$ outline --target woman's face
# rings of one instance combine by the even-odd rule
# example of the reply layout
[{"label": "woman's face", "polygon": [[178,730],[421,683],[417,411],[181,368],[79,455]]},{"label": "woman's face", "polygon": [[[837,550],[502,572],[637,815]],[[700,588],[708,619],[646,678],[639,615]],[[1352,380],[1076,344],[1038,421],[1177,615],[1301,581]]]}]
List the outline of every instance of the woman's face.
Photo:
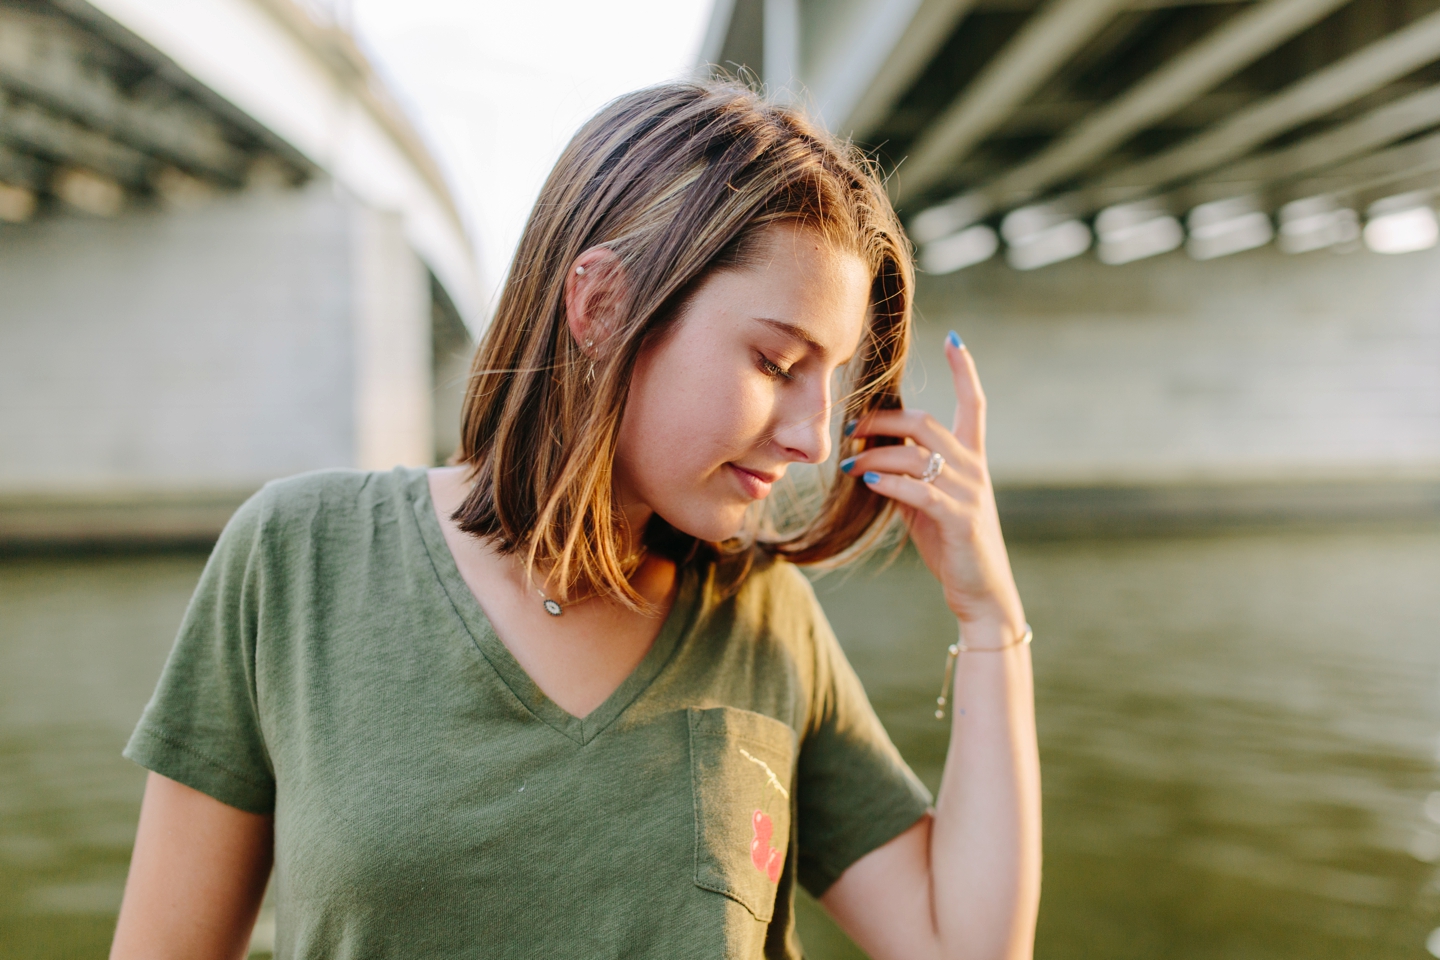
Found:
[{"label": "woman's face", "polygon": [[666,336],[644,349],[638,358],[619,437],[615,468],[616,494],[633,523],[644,520],[652,509],[681,532],[715,542],[737,534],[748,506],[766,497],[791,463],[820,463],[830,452],[829,424],[836,370],[856,352],[867,316],[871,275],[859,256],[833,249],[815,231],[779,225],[766,230],[755,266],[717,272],[705,281]]}]

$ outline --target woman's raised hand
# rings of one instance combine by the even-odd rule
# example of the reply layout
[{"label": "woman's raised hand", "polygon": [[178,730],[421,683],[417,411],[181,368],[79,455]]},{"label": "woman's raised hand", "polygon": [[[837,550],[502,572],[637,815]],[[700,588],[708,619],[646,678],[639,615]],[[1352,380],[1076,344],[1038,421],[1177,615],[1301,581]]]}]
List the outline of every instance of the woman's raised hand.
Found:
[{"label": "woman's raised hand", "polygon": [[[971,355],[953,331],[947,337],[944,353],[952,371],[957,399],[954,427],[948,431],[930,415],[921,410],[884,410],[869,414],[852,426],[852,437],[899,437],[905,444],[873,447],[841,463],[842,470],[866,483],[872,490],[901,504],[912,537],[927,566],[942,584],[947,604],[965,627],[982,626],[1019,636],[1026,622],[1003,540],[985,453],[985,399]],[[922,482],[934,452],[945,460],[932,482]]]},{"label": "woman's raised hand", "polygon": [[[949,431],[922,411],[892,410],[872,412],[850,427],[851,436],[901,438],[904,444],[872,447],[841,464],[847,473],[899,504],[923,559],[942,584],[947,603],[960,622],[967,649],[1007,652],[973,659],[954,675],[951,741],[933,816],[856,862],[826,892],[821,900],[856,941],[877,957],[1031,957],[1040,886],[1041,810],[1029,648],[1023,643],[1025,618],[1002,538],[985,452],[985,401],[970,353],[953,332],[945,345],[958,399],[954,427]],[[927,474],[934,453],[944,459],[942,468]]]}]

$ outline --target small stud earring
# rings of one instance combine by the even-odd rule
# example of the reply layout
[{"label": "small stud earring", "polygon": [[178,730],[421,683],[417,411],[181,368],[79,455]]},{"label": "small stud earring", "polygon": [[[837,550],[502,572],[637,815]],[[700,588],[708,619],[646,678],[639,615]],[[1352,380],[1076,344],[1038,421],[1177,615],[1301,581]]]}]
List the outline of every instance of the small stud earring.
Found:
[{"label": "small stud earring", "polygon": [[577,266],[575,269],[575,274],[582,276],[586,273],[584,266]]},{"label": "small stud earring", "polygon": [[584,343],[585,348],[588,349],[593,346],[593,340],[588,338],[587,338]]}]

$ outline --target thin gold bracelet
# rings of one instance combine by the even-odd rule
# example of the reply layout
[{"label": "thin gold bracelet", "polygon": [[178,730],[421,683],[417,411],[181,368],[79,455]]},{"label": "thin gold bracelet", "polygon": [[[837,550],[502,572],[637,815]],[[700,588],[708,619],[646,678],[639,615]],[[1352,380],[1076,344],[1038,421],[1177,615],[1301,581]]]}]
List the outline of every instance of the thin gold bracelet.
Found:
[{"label": "thin gold bracelet", "polygon": [[1030,644],[1033,639],[1033,630],[1027,622],[1022,636],[1014,642],[997,647],[973,648],[966,646],[962,633],[960,640],[948,647],[944,676],[940,693],[936,700],[937,708],[935,712],[936,719],[944,719],[947,700],[946,694],[952,687],[956,662],[960,653],[971,652],[999,652]]}]

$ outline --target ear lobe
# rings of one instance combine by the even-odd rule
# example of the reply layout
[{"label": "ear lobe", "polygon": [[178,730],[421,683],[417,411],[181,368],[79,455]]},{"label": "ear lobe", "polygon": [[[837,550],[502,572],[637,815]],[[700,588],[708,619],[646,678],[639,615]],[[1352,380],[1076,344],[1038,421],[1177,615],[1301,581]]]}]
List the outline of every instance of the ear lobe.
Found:
[{"label": "ear lobe", "polygon": [[614,331],[619,322],[623,300],[623,269],[615,253],[603,246],[584,251],[571,265],[564,282],[564,293],[567,324],[572,336],[586,355],[594,357],[596,344],[603,343]]}]

